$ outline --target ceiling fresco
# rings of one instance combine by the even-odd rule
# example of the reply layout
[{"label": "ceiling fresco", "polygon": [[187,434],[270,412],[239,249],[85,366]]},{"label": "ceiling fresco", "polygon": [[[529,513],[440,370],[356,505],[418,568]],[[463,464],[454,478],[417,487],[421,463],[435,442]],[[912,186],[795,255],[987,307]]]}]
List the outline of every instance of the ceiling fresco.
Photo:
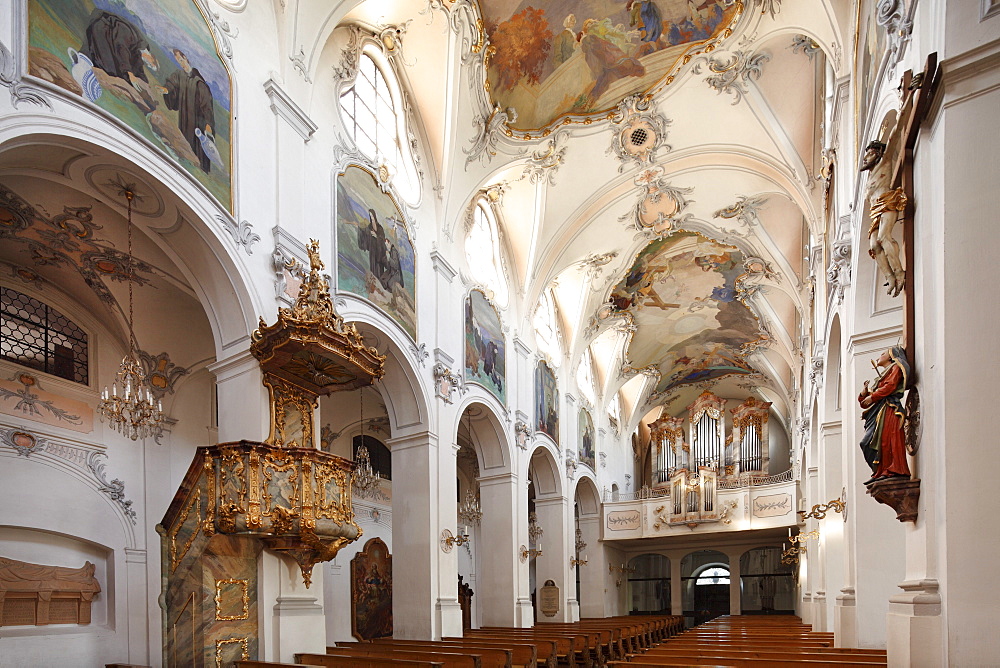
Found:
[{"label": "ceiling fresco", "polygon": [[522,131],[543,128],[568,115],[590,115],[609,112],[627,95],[651,91],[662,83],[669,83],[680,67],[712,40],[718,41],[730,35],[743,6],[732,0],[613,0],[552,0],[542,3],[525,0],[484,0],[481,4],[491,49],[487,69],[487,87],[495,104],[516,110],[516,118],[508,123],[513,129]]},{"label": "ceiling fresco", "polygon": [[741,301],[737,282],[745,273],[744,254],[735,247],[724,245],[693,232],[677,232],[667,237],[650,242],[638,255],[623,279],[613,288],[610,298],[612,314],[629,314],[637,328],[626,354],[633,368],[654,368],[661,374],[654,392],[661,395],[682,386],[729,376],[753,374],[754,370],[745,360],[746,346],[767,338],[760,328],[757,316]]},{"label": "ceiling fresco", "polygon": [[62,212],[52,216],[45,215],[8,187],[0,183],[0,238],[7,244],[17,244],[29,252],[32,264],[37,267],[71,268],[81,277],[102,302],[109,306],[118,304],[108,286],[110,281],[123,282],[130,280],[140,286],[148,283],[155,268],[133,256],[130,271],[128,255],[100,236],[103,226],[95,221],[91,206],[64,206]]}]

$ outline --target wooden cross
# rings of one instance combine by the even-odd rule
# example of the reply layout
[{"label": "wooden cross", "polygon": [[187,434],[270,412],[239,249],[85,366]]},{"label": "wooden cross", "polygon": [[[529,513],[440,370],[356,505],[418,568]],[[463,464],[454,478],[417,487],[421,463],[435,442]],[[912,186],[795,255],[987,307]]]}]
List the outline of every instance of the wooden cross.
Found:
[{"label": "wooden cross", "polygon": [[[899,132],[899,138],[903,143],[893,167],[892,187],[901,186],[908,197],[904,218],[911,223],[903,225],[903,236],[905,272],[904,283],[904,343],[910,369],[916,370],[914,356],[916,347],[915,332],[914,245],[914,215],[915,197],[913,171],[914,153],[921,124],[925,120],[940,80],[940,70],[938,66],[936,52],[927,57],[923,73],[914,76],[911,69],[904,73],[901,83],[904,94],[903,101],[895,132]],[[911,386],[916,374],[911,374]]]}]

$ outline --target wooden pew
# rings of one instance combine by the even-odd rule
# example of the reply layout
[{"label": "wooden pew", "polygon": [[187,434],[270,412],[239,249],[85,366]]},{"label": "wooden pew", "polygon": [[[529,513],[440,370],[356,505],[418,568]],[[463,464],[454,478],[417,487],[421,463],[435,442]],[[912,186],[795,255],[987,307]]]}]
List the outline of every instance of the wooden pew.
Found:
[{"label": "wooden pew", "polygon": [[489,665],[493,668],[502,668],[505,658],[498,658],[499,653],[493,653],[484,664],[482,653],[443,650],[429,651],[415,649],[411,651],[381,646],[370,646],[365,648],[347,647],[331,647],[326,654],[296,654],[296,660],[300,663],[317,666],[341,665],[335,659],[350,658],[362,660],[401,660],[439,662],[443,668],[485,668]]},{"label": "wooden pew", "polygon": [[886,665],[886,653],[882,650],[857,650],[832,647],[834,634],[823,632],[814,632],[798,618],[790,616],[764,618],[746,617],[722,617],[685,632],[642,653],[629,655],[629,667],[682,664],[695,665],[726,665],[742,668],[801,666],[828,666],[857,667]]},{"label": "wooden pew", "polygon": [[795,660],[806,659],[848,664],[886,665],[886,660],[884,656],[789,649],[777,650],[752,649],[740,650],[705,648],[700,650],[674,649],[660,647],[649,651],[641,655],[634,655],[631,659],[642,661],[664,658],[673,660],[681,658],[685,660],[689,657],[718,661],[743,658],[754,659]]},{"label": "wooden pew", "polygon": [[555,629],[541,629],[537,627],[527,629],[500,627],[487,627],[479,629],[470,629],[465,632],[467,637],[478,636],[504,637],[514,640],[530,642],[535,638],[556,640],[558,644],[558,657],[563,659],[572,667],[582,664],[586,668],[593,668],[594,663],[590,648],[591,640],[597,637],[596,634],[588,634],[584,632],[570,631]]},{"label": "wooden pew", "polygon": [[[381,638],[371,641],[371,644],[402,648],[420,647],[432,651],[436,648],[459,649],[488,649],[506,652],[508,668],[537,668],[537,650],[534,645],[519,643],[499,643],[485,639],[465,638],[453,640],[428,641]],[[339,643],[338,647],[351,646],[365,643]]]},{"label": "wooden pew", "polygon": [[665,666],[727,666],[731,668],[808,668],[814,666],[821,668],[871,668],[872,664],[862,663],[843,663],[825,660],[807,659],[791,659],[787,660],[775,659],[725,658],[675,657],[659,659],[642,656],[630,661],[617,661],[609,663],[608,668],[661,668]]},{"label": "wooden pew", "polygon": [[443,668],[443,662],[425,661],[415,661],[392,659],[352,658],[330,657],[331,661],[323,664],[284,663],[250,660],[243,660],[235,662],[236,668],[309,668],[316,665],[336,666],[338,668]]},{"label": "wooden pew", "polygon": [[355,652],[364,653],[371,656],[398,656],[402,658],[408,658],[403,655],[422,654],[420,660],[441,658],[447,667],[449,660],[459,657],[463,660],[453,665],[457,668],[461,665],[467,665],[466,659],[472,659],[477,668],[509,668],[511,654],[511,650],[505,648],[487,647],[473,649],[469,648],[436,646],[434,648],[395,646],[391,644],[360,643],[347,646],[338,645],[327,649],[327,654],[339,654],[343,652]]}]

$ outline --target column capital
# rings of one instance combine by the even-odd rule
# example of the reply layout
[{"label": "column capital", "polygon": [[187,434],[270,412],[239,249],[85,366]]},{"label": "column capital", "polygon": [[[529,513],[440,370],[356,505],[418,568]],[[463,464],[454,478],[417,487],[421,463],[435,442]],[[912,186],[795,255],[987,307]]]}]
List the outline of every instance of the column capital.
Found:
[{"label": "column capital", "polygon": [[438,438],[436,434],[426,430],[392,438],[386,440],[386,445],[392,450],[403,450],[426,445],[437,446]]}]

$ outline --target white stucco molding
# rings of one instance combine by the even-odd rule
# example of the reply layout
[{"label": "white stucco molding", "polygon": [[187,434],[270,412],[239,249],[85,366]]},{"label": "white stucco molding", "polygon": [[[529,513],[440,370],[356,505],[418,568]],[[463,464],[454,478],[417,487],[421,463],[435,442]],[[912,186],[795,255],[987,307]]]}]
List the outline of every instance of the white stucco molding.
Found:
[{"label": "white stucco molding", "polygon": [[284,120],[302,137],[303,141],[308,142],[319,127],[291,98],[272,77],[262,84],[270,102],[270,107],[274,114]]}]

